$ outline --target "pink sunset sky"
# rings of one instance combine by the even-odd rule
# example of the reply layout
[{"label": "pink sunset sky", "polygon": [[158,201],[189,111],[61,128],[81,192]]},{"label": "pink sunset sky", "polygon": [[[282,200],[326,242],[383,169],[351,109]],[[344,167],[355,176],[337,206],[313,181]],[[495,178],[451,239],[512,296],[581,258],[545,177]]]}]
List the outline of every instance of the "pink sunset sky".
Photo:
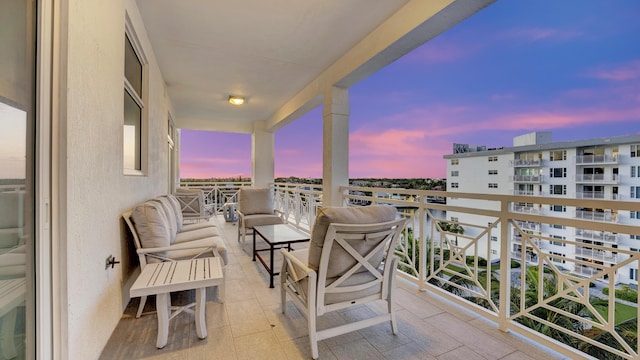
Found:
[{"label": "pink sunset sky", "polygon": [[[611,2],[598,0],[528,1],[499,1],[351,88],[349,176],[353,178],[370,177],[405,178],[444,178],[446,165],[443,155],[452,153],[453,143],[485,145],[489,147],[512,146],[512,137],[534,131],[552,131],[554,141],[563,141],[640,134],[640,21],[640,2],[633,0]],[[182,130],[180,178],[251,177],[251,135]],[[322,178],[322,125],[321,108],[317,108],[275,133],[275,176]]]}]

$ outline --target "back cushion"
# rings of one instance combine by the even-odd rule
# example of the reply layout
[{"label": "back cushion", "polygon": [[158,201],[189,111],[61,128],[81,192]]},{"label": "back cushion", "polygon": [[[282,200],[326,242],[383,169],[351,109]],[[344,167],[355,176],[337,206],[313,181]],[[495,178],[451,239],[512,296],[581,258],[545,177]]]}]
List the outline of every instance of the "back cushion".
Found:
[{"label": "back cushion", "polygon": [[183,224],[184,220],[179,202],[175,196],[171,194],[164,196],[168,199],[171,205],[176,218],[177,232],[181,232],[183,228]]},{"label": "back cushion", "polygon": [[273,214],[274,210],[273,199],[273,191],[269,188],[261,188],[259,189],[240,189],[238,196],[238,208],[244,215],[261,214]]},{"label": "back cushion", "polygon": [[308,266],[318,272],[321,254],[328,228],[330,223],[357,224],[370,224],[390,221],[395,220],[397,211],[394,207],[385,205],[373,205],[362,207],[325,207],[318,210],[314,225],[312,229],[309,250]]},{"label": "back cushion", "polygon": [[159,202],[149,201],[135,207],[131,216],[142,246],[143,248],[160,247],[165,247],[170,245],[170,236],[168,224],[162,206]]},{"label": "back cushion", "polygon": [[170,234],[170,243],[173,244],[175,240],[177,231],[177,220],[173,208],[170,203],[168,199],[164,197],[159,197],[151,200],[160,203],[166,219]]}]

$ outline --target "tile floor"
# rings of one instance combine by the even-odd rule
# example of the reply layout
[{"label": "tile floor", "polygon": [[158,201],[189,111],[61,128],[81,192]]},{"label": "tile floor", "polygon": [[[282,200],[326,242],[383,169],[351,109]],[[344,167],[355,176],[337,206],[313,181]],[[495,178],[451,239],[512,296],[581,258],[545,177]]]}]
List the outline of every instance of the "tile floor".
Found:
[{"label": "tile floor", "polygon": [[[132,299],[101,355],[101,359],[311,359],[305,319],[292,303],[288,303],[286,316],[280,312],[279,288],[269,289],[267,273],[258,262],[253,262],[250,257],[251,245],[250,236],[243,247],[236,240],[236,226],[232,223],[225,223],[221,218],[210,220],[218,223],[230,252],[230,262],[225,269],[226,283],[224,304],[208,300],[206,306],[208,337],[203,340],[197,338],[193,315],[184,312],[171,320],[168,344],[164,349],[156,349],[157,320],[153,312],[155,301],[153,297],[148,300],[144,315],[138,319],[134,318],[139,299]],[[320,359],[436,359],[440,360],[459,359],[473,360],[490,359],[512,360],[549,359],[562,359],[558,354],[548,352],[519,337],[499,331],[495,325],[472,313],[445,302],[430,294],[418,292],[413,286],[399,279],[396,296],[399,334],[394,337],[387,323],[319,342]],[[319,327],[343,323],[351,319],[357,319],[382,309],[383,304],[374,304],[334,313],[330,313],[322,317]],[[172,294],[172,301],[175,305],[194,301],[194,291]],[[212,299],[210,290],[207,299]]]}]

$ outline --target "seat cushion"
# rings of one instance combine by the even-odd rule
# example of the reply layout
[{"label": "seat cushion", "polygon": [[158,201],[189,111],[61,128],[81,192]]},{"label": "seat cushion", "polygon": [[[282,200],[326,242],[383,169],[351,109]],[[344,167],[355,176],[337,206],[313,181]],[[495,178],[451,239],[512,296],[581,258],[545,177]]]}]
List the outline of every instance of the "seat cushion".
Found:
[{"label": "seat cushion", "polygon": [[202,253],[201,257],[211,256],[213,252],[208,250],[203,252],[203,248],[211,247],[215,247],[222,260],[224,265],[228,264],[229,260],[229,257],[227,249],[222,238],[218,236],[213,236],[204,238],[193,240],[183,244],[195,247],[201,246],[202,248],[198,248],[185,250],[172,250],[167,252],[168,257],[175,260],[185,259],[189,259],[201,253]]},{"label": "seat cushion", "polygon": [[[372,205],[363,207],[326,207],[318,209],[314,225],[312,229],[309,250],[308,266],[316,271],[319,270],[320,259],[324,243],[328,228],[331,223],[354,224],[371,224],[395,220],[398,211],[394,207],[386,205]],[[327,274],[331,278],[334,274]]]},{"label": "seat cushion", "polygon": [[252,228],[256,226],[280,224],[284,223],[283,219],[279,215],[261,214],[256,214],[252,215],[244,216],[244,223],[246,229]]},{"label": "seat cushion", "polygon": [[174,212],[176,219],[177,230],[178,232],[182,231],[184,219],[182,213],[179,201],[177,199],[174,195],[170,194],[164,196],[162,197],[166,197],[169,201]]},{"label": "seat cushion", "polygon": [[131,216],[142,247],[145,248],[166,247],[170,245],[170,232],[165,213],[160,203],[155,201],[148,201],[135,207],[132,212]]},{"label": "seat cushion", "polygon": [[243,215],[264,214],[274,214],[273,195],[273,191],[269,188],[247,189],[242,188],[238,194],[238,209]]},{"label": "seat cushion", "polygon": [[184,231],[177,233],[176,238],[173,244],[178,244],[195,240],[214,236],[218,236],[220,235],[218,231],[215,227],[206,227],[202,228],[196,229],[189,231]]},{"label": "seat cushion", "polygon": [[165,214],[166,219],[170,234],[170,243],[174,243],[178,230],[177,221],[173,207],[170,202],[166,197],[160,197],[150,200],[160,203]]},{"label": "seat cushion", "polygon": [[205,228],[212,228],[216,229],[216,224],[215,224],[211,222],[207,221],[205,222],[201,222],[189,224],[184,224],[183,223],[181,232],[190,231]]}]

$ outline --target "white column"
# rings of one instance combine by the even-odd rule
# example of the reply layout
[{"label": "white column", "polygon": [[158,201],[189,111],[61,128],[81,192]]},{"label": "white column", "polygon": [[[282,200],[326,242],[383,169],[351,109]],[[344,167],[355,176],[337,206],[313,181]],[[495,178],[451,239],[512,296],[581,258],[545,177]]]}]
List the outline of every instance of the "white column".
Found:
[{"label": "white column", "polygon": [[348,185],[349,131],[349,108],[348,89],[332,87],[328,93],[324,96],[323,119],[323,206],[342,206],[342,199],[339,191],[339,187]]},{"label": "white column", "polygon": [[252,172],[253,186],[259,188],[268,187],[274,180],[274,134],[265,130],[265,121],[256,122],[252,135]]}]

